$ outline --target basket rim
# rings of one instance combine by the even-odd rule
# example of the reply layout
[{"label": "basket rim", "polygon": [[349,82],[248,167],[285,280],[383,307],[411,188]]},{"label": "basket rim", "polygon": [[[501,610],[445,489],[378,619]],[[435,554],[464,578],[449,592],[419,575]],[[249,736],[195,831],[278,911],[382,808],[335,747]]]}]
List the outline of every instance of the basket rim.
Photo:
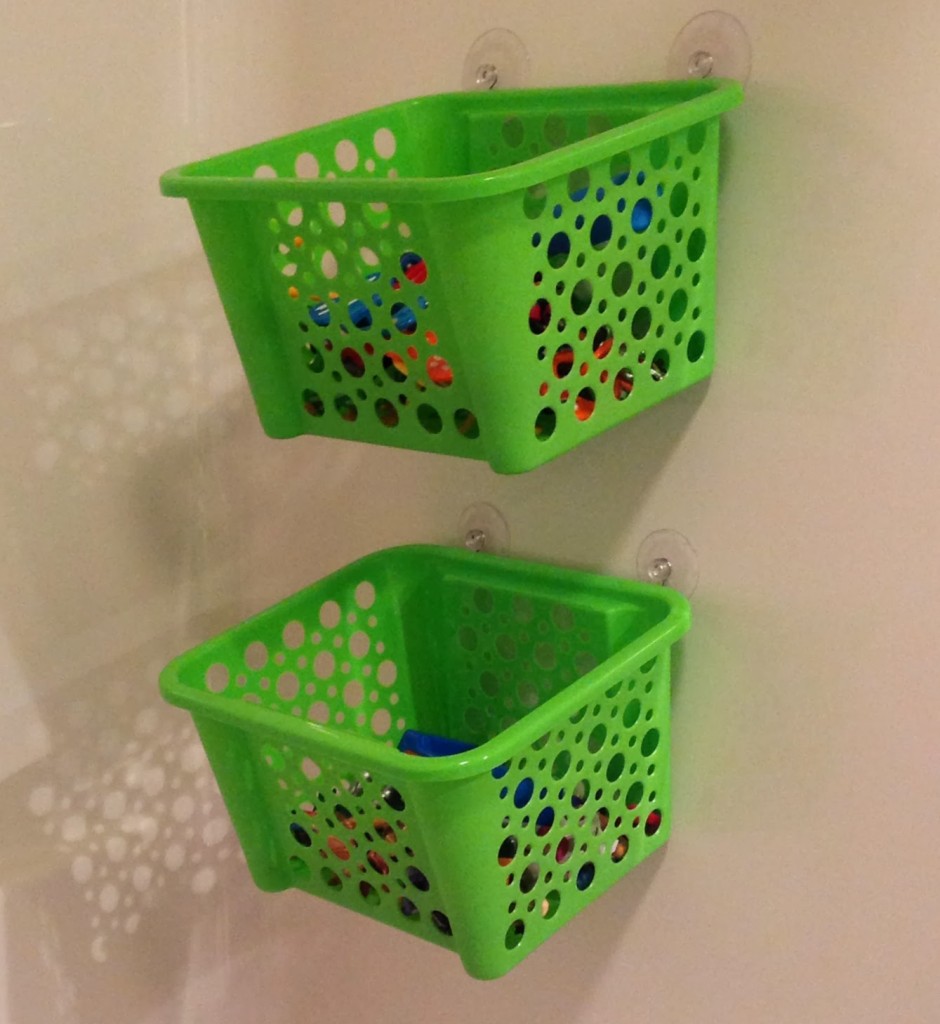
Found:
[{"label": "basket rim", "polygon": [[[250,732],[275,732],[316,752],[348,762],[358,762],[373,773],[379,769],[388,781],[413,782],[454,782],[483,775],[519,754],[592,700],[600,699],[631,665],[642,664],[678,640],[691,626],[691,610],[687,599],[678,592],[652,584],[524,560],[435,545],[405,545],[377,551],[354,562],[173,659],[160,674],[159,685],[164,700],[200,716]],[[238,700],[222,699],[208,691],[182,682],[180,675],[189,660],[209,644],[221,644],[265,617],[286,602],[299,599],[341,573],[368,569],[371,564],[398,554],[433,558],[460,565],[490,566],[504,572],[524,572],[528,578],[564,575],[601,592],[633,600],[640,597],[661,604],[663,615],[657,624],[494,737],[464,753],[437,758],[408,757],[382,740],[367,738]]]},{"label": "basket rim", "polygon": [[[634,148],[673,132],[713,118],[741,104],[744,90],[738,80],[715,78],[613,85],[434,94],[393,103],[174,168],[160,176],[160,189],[165,196],[201,200],[412,202],[447,202],[488,198],[532,187],[582,166],[611,157],[626,148]],[[405,112],[431,104],[451,103],[458,99],[470,108],[515,110],[523,102],[546,104],[561,93],[586,98],[660,99],[664,107],[623,125],[510,166],[463,175],[434,177],[304,179],[295,177],[264,179],[206,173],[217,160],[264,151],[270,144],[304,140],[316,128],[345,125],[354,130],[358,122],[382,113]]]}]

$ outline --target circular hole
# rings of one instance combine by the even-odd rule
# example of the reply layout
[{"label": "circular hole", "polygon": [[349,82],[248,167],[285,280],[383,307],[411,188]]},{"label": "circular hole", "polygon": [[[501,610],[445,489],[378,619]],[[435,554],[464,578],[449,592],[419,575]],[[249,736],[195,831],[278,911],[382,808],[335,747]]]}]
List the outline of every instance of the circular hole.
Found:
[{"label": "circular hole", "polygon": [[700,228],[696,228],[690,235],[687,244],[687,251],[689,259],[694,262],[700,259],[704,252],[706,247],[706,239],[705,232]]},{"label": "circular hole", "polygon": [[529,893],[535,886],[538,880],[540,872],[540,865],[536,862],[532,862],[525,868],[520,877],[519,884],[522,893]]},{"label": "circular hole", "polygon": [[618,863],[623,860],[627,853],[629,848],[629,838],[625,835],[619,835],[613,846],[611,852],[611,858],[614,863]]},{"label": "circular hole", "polygon": [[562,750],[556,756],[553,762],[551,772],[553,779],[558,780],[563,779],[571,767],[571,754],[566,750]]},{"label": "circular hole", "polygon": [[662,822],[662,816],[661,812],[657,810],[653,810],[648,814],[644,827],[644,831],[647,836],[652,836],[660,829]]},{"label": "circular hole", "polygon": [[367,855],[367,860],[370,866],[378,873],[384,876],[389,874],[389,865],[379,853],[371,849]]},{"label": "circular hole", "polygon": [[557,269],[563,267],[570,255],[571,247],[570,237],[564,232],[558,232],[553,235],[548,244],[547,255],[549,265],[553,268]]},{"label": "circular hole", "polygon": [[337,837],[331,835],[328,839],[327,844],[331,851],[341,860],[345,861],[349,860],[351,854],[345,843]]},{"label": "circular hole", "polygon": [[395,352],[387,352],[382,359],[382,366],[392,381],[396,383],[402,383],[408,378],[408,367],[403,357]]},{"label": "circular hole", "polygon": [[625,152],[614,155],[610,162],[610,177],[613,184],[618,186],[623,184],[629,176],[631,168],[631,162],[629,153]]},{"label": "circular hole", "polygon": [[670,360],[668,351],[664,349],[657,352],[654,356],[650,364],[650,373],[653,380],[658,382],[665,378],[668,373]]},{"label": "circular hole", "polygon": [[315,157],[309,153],[302,153],[297,156],[294,166],[295,172],[298,177],[305,178],[316,178],[319,174],[319,164]]},{"label": "circular hole", "polygon": [[518,842],[515,836],[507,836],[500,846],[498,853],[498,863],[504,867],[509,865],[515,857],[518,847]]},{"label": "circular hole", "polygon": [[639,233],[645,232],[648,228],[652,220],[652,205],[649,199],[645,198],[639,199],[635,204],[631,216],[631,225],[634,232]]},{"label": "circular hole", "polygon": [[554,809],[550,807],[544,807],[537,817],[535,829],[537,835],[541,837],[545,835],[551,830],[555,817]]},{"label": "circular hole", "polygon": [[531,307],[529,313],[529,328],[532,333],[538,335],[544,333],[550,324],[552,315],[551,305],[545,298],[539,298]]},{"label": "circular hole", "polygon": [[608,781],[613,782],[617,780],[622,775],[625,765],[625,759],[622,754],[618,753],[613,756],[608,764],[607,771],[607,775]]},{"label": "circular hole", "polygon": [[704,123],[699,123],[690,127],[687,134],[687,145],[690,153],[695,154],[701,151],[704,145],[706,136],[706,127]]},{"label": "circular hole", "polygon": [[626,399],[632,394],[634,383],[634,374],[628,369],[621,369],[617,374],[614,380],[614,396],[618,401],[622,401]]},{"label": "circular hole", "polygon": [[578,420],[582,421],[586,421],[593,415],[596,405],[596,394],[592,388],[583,388],[577,395],[575,403],[575,414]]},{"label": "circular hole", "polygon": [[431,919],[434,926],[443,934],[449,936],[453,934],[451,925],[447,916],[442,911],[434,910],[431,914]]},{"label": "circular hole", "polygon": [[378,129],[374,134],[373,139],[373,144],[376,154],[383,159],[389,159],[394,155],[396,148],[396,140],[394,134],[387,128],[382,128]]},{"label": "circular hole", "polygon": [[454,378],[453,370],[447,360],[440,356],[436,355],[428,356],[426,363],[426,371],[431,382],[437,386],[443,388],[451,386],[453,382]]},{"label": "circular hole", "polygon": [[413,335],[417,329],[417,320],[414,311],[407,305],[401,302],[395,302],[390,309],[390,314],[393,320],[393,324],[398,331],[406,335]]},{"label": "circular hole", "polygon": [[655,752],[659,744],[660,734],[658,729],[652,727],[644,736],[641,743],[641,753],[645,756],[649,756]]},{"label": "circular hole", "polygon": [[590,307],[593,297],[593,286],[589,279],[582,279],[575,284],[571,294],[571,307],[573,312],[578,315],[585,313]]},{"label": "circular hole", "polygon": [[290,823],[290,832],[297,843],[304,847],[310,847],[312,844],[312,840],[308,832],[297,822]]},{"label": "circular hole", "polygon": [[512,950],[519,946],[524,936],[525,926],[523,920],[517,920],[512,922],[507,930],[505,938],[505,945],[508,950]]},{"label": "circular hole", "polygon": [[388,843],[393,844],[397,842],[397,836],[390,824],[383,819],[375,819],[373,824],[376,831],[380,838]]},{"label": "circular hole", "polygon": [[340,824],[350,830],[354,830],[357,823],[351,812],[344,805],[336,805],[334,812]]},{"label": "circular hole", "polygon": [[428,432],[434,434],[440,433],[443,427],[442,418],[436,409],[426,404],[422,404],[417,409],[418,420],[421,426]]},{"label": "circular hole", "polygon": [[469,439],[475,439],[479,437],[480,433],[479,425],[475,415],[470,410],[464,409],[457,409],[454,414],[454,422],[456,428],[460,434]]},{"label": "circular hole", "polygon": [[592,753],[598,752],[603,746],[606,741],[607,735],[607,730],[605,725],[598,723],[591,732],[588,738],[588,750]]},{"label": "circular hole", "polygon": [[520,809],[526,806],[531,799],[534,791],[534,782],[532,778],[526,777],[517,784],[514,795],[513,800],[515,806]]},{"label": "circular hole", "polygon": [[623,723],[625,727],[630,728],[638,721],[641,711],[641,704],[639,700],[634,697],[626,706],[623,718]]},{"label": "circular hole", "polygon": [[574,837],[569,835],[562,838],[558,844],[555,853],[555,858],[557,863],[562,864],[569,860],[575,847]]},{"label": "circular hole", "polygon": [[523,198],[523,211],[527,218],[532,219],[538,218],[544,210],[547,202],[547,190],[545,184],[537,184],[527,189]]},{"label": "circular hole", "polygon": [[569,375],[574,365],[574,352],[571,345],[564,344],[557,349],[553,357],[552,364],[552,372],[557,379],[563,379]]},{"label": "circular hole", "polygon": [[590,793],[590,786],[588,780],[582,779],[576,785],[572,791],[571,798],[572,806],[577,809],[584,805]]},{"label": "circular hole", "polygon": [[634,810],[638,806],[642,799],[644,788],[642,781],[636,780],[630,785],[625,798],[626,807],[630,810]]},{"label": "circular hole", "polygon": [[398,425],[399,421],[399,415],[397,409],[389,399],[381,398],[375,402],[375,409],[377,417],[382,424],[387,427],[394,427]]},{"label": "circular hole", "polygon": [[398,902],[399,909],[404,917],[414,920],[418,920],[420,915],[418,908],[414,902],[405,896],[400,896]]},{"label": "circular hole", "polygon": [[405,803],[400,793],[394,787],[386,787],[382,792],[382,797],[386,804],[398,812],[402,812],[405,807]]},{"label": "circular hole", "polygon": [[342,881],[339,875],[329,867],[325,866],[321,868],[320,876],[329,888],[338,889],[342,889]]},{"label": "circular hole", "polygon": [[653,142],[650,147],[649,154],[650,163],[653,168],[658,170],[665,166],[669,156],[669,141],[668,137],[661,137]]},{"label": "circular hole", "polygon": [[610,242],[612,235],[612,222],[609,216],[602,214],[595,219],[592,225],[590,233],[590,239],[592,247],[596,250],[601,250]]},{"label": "circular hole", "polygon": [[537,439],[541,441],[546,441],[552,436],[555,430],[557,419],[555,411],[549,407],[545,407],[537,415],[534,429]]},{"label": "circular hole", "polygon": [[378,893],[374,887],[368,882],[364,880],[359,882],[359,890],[362,897],[369,906],[378,906],[380,902],[380,898]]},{"label": "circular hole", "polygon": [[406,876],[411,883],[420,891],[426,892],[430,889],[430,884],[427,878],[421,870],[414,866],[409,865],[405,871]]},{"label": "circular hole", "polygon": [[689,193],[687,185],[683,182],[678,182],[673,188],[670,197],[669,205],[671,213],[678,218],[685,210],[688,203]]},{"label": "circular hole", "polygon": [[678,289],[671,297],[668,309],[670,318],[673,322],[677,322],[682,319],[687,309],[688,303],[688,295],[684,289]]},{"label": "circular hole", "polygon": [[653,254],[651,261],[651,270],[655,278],[660,279],[666,274],[669,268],[671,260],[671,251],[667,245],[660,245]]},{"label": "circular hole", "polygon": [[344,368],[352,377],[359,378],[363,376],[365,372],[365,365],[362,357],[357,350],[348,347],[343,349],[340,355],[341,361]]},{"label": "circular hole", "polygon": [[352,399],[349,395],[339,395],[334,400],[334,405],[341,418],[347,422],[355,422],[358,417],[358,409]]},{"label": "circular hole", "polygon": [[550,919],[556,915],[560,905],[560,892],[557,890],[551,890],[544,896],[541,906],[541,914],[543,918]]},{"label": "circular hole", "polygon": [[345,139],[337,143],[335,149],[335,156],[336,162],[340,169],[348,172],[353,170],[356,166],[358,162],[359,156],[357,148],[351,140]]},{"label": "circular hole", "polygon": [[582,200],[587,196],[590,185],[590,176],[587,168],[578,168],[570,173],[568,177],[568,194],[571,200],[578,202]]},{"label": "circular hole", "polygon": [[425,261],[419,254],[409,251],[402,254],[400,258],[400,264],[402,271],[407,279],[412,283],[418,285],[423,284],[427,281],[428,275],[428,269]]},{"label": "circular hole", "polygon": [[593,863],[587,861],[579,870],[576,877],[576,886],[578,890],[583,891],[590,887],[595,877],[595,867]]},{"label": "circular hole", "polygon": [[701,357],[704,351],[705,343],[705,334],[701,331],[696,331],[690,336],[687,347],[687,355],[690,362],[697,362]]},{"label": "circular hole", "polygon": [[635,339],[640,340],[646,336],[650,329],[652,322],[652,314],[649,308],[645,306],[641,306],[635,312],[631,324],[631,331]]},{"label": "circular hole", "polygon": [[599,809],[595,814],[592,823],[592,834],[596,836],[604,832],[608,827],[610,815],[608,809],[605,807]]},{"label": "circular hole", "polygon": [[525,128],[522,121],[518,117],[512,116],[507,118],[503,121],[501,132],[503,139],[507,146],[513,148],[517,148],[522,145],[525,135]]},{"label": "circular hole", "polygon": [[592,349],[596,358],[601,359],[605,358],[610,352],[613,346],[613,329],[608,325],[602,325],[595,333],[592,345]]},{"label": "circular hole", "polygon": [[632,266],[627,262],[621,262],[615,269],[612,275],[611,282],[611,287],[614,294],[619,297],[624,295],[629,289],[631,285],[633,277],[633,273]]}]

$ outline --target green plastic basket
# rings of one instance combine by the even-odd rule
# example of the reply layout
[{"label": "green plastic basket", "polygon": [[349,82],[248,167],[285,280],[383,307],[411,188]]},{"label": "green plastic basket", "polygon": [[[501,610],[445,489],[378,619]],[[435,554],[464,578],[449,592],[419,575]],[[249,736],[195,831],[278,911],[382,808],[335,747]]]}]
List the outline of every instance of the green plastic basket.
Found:
[{"label": "green plastic basket", "polygon": [[[689,608],[683,597],[664,588],[446,548],[408,547],[374,553],[173,661],[160,676],[164,698],[191,711],[257,884],[265,890],[302,889],[458,952],[469,974],[483,979],[502,975],[666,840],[670,825],[669,746],[669,670],[671,645],[689,628]],[[411,757],[396,748],[406,728],[477,744],[466,753],[436,758]]]},{"label": "green plastic basket", "polygon": [[309,433],[488,460],[499,473],[529,470],[707,376],[713,367],[719,116],[743,98],[735,81],[706,80],[641,85],[442,95],[392,105],[166,173],[161,181],[164,194],[188,197],[266,433],[277,438]]}]

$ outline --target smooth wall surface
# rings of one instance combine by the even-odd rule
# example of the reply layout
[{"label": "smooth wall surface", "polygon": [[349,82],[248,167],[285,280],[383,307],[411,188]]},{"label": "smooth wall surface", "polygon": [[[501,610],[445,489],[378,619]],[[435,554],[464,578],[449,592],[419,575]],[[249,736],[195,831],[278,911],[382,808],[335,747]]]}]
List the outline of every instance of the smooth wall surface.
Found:
[{"label": "smooth wall surface", "polygon": [[[403,97],[458,87],[469,44],[496,25],[518,32],[531,52],[530,85],[574,84],[662,77],[673,36],[700,9],[682,0],[645,4],[362,2],[161,0],[145,5],[11,1],[0,37],[0,388],[5,425],[0,444],[0,1021],[12,1024],[255,1024],[258,1020],[507,1021],[794,1022],[934,1021],[940,1013],[934,936],[940,926],[937,635],[940,563],[934,538],[940,255],[933,240],[940,143],[930,127],[940,106],[935,55],[940,13],[929,5],[753,0],[730,5],[751,36],[755,60],[745,106],[729,116],[720,219],[718,370],[711,381],[526,477],[498,478],[483,465],[307,438],[277,443],[262,436],[185,204],[158,197],[157,175],[171,165]],[[189,718],[160,703],[155,676],[168,657],[372,549],[412,541],[457,542],[464,508],[489,500],[507,517],[517,554],[631,577],[641,541],[657,528],[679,529],[697,548],[701,578],[675,685],[673,840],[503,981],[471,982],[454,956],[300,895],[255,892]]]}]

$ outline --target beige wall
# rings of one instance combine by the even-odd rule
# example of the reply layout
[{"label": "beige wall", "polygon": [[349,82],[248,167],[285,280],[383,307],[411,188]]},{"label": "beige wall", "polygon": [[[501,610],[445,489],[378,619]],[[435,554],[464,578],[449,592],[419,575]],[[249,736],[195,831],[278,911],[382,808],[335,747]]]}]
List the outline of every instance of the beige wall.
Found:
[{"label": "beige wall", "polygon": [[[718,369],[712,381],[526,477],[497,478],[485,466],[308,438],[276,443],[261,434],[184,205],[158,197],[157,174],[172,164],[406,96],[458,87],[465,50],[481,31],[503,24],[527,42],[535,86],[661,77],[673,35],[699,9],[688,3],[438,3],[164,0],[143,4],[11,0],[0,39],[0,472],[0,1023],[159,1024],[356,1021],[792,1022],[934,1021],[940,1013],[934,937],[940,924],[937,627],[940,569],[935,534],[940,249],[934,239],[940,176],[936,43],[940,11],[927,4],[745,0],[732,6],[754,42],[754,69],[745,106],[731,115],[721,214]],[[640,541],[656,528],[680,529],[698,549],[701,579],[676,681],[674,749],[675,823],[672,842],[507,977],[486,985],[468,980],[455,957],[298,894],[263,896],[252,888],[190,723],[157,697],[156,672],[169,656],[361,554],[396,542],[454,540],[464,507],[490,500],[510,522],[514,553],[632,576]]]}]

